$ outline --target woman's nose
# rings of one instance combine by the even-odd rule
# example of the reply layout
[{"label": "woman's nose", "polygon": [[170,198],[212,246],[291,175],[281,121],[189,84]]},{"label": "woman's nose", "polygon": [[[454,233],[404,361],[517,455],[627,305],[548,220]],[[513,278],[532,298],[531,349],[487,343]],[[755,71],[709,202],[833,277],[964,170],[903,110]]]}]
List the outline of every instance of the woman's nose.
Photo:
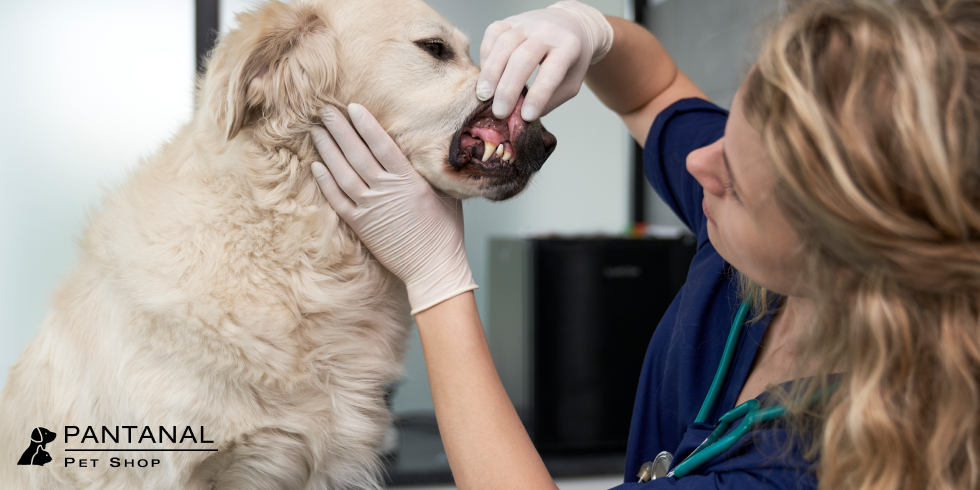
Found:
[{"label": "woman's nose", "polygon": [[688,171],[702,186],[705,192],[721,198],[725,193],[725,171],[723,157],[723,138],[710,145],[698,149],[690,153],[687,158],[686,165]]}]

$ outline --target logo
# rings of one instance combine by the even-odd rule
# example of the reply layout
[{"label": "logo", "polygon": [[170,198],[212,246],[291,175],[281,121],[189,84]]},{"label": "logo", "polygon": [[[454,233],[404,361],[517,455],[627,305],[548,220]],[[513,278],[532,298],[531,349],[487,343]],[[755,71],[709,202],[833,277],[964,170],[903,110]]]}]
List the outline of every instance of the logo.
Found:
[{"label": "logo", "polygon": [[[64,443],[80,442],[84,447],[67,447],[62,449],[67,453],[82,452],[110,453],[115,452],[129,453],[182,452],[191,451],[214,452],[219,451],[215,446],[204,447],[196,446],[200,444],[215,444],[206,438],[204,425],[197,433],[192,426],[185,426],[181,429],[176,426],[133,426],[106,426],[94,427],[64,426]],[[31,465],[42,466],[53,461],[52,455],[45,450],[48,443],[53,443],[59,434],[42,427],[35,427],[31,434],[31,444],[18,461],[17,465]],[[123,457],[112,457],[107,460],[110,468],[153,468],[161,464],[161,459],[137,456],[130,459]],[[100,458],[95,458],[59,457],[59,466],[63,462],[65,467],[74,466],[82,468],[97,468]],[[136,444],[140,447],[119,447],[120,443],[125,445]],[[80,441],[74,441],[78,436],[82,436]]]},{"label": "logo", "polygon": [[42,427],[36,427],[31,434],[31,444],[21,457],[17,464],[20,465],[34,465],[41,466],[52,461],[50,454],[45,450],[46,444],[50,443],[56,438],[57,434]]}]

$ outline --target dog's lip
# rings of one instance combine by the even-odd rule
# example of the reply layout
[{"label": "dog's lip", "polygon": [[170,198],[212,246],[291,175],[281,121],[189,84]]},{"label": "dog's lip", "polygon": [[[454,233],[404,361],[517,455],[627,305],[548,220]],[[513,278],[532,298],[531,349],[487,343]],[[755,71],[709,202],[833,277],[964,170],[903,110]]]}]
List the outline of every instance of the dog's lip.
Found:
[{"label": "dog's lip", "polygon": [[466,127],[468,123],[482,115],[487,115],[493,117],[492,112],[492,105],[495,98],[491,98],[480,103],[476,109],[471,112],[465,121],[463,121],[458,130],[457,133],[461,134]]},{"label": "dog's lip", "polygon": [[459,131],[466,127],[466,123],[485,113],[491,113],[494,99],[492,96],[491,98],[483,102],[471,113],[469,118],[464,122]]}]

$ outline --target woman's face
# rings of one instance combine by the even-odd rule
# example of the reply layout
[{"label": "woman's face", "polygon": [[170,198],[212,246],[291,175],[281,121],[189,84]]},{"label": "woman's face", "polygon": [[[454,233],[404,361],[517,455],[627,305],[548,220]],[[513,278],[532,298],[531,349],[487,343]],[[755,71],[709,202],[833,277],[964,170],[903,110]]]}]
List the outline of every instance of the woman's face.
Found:
[{"label": "woman's face", "polygon": [[724,136],[715,143],[692,152],[687,158],[687,169],[704,188],[703,208],[708,220],[707,228],[710,241],[721,256],[735,268],[760,285],[779,294],[793,296],[805,296],[803,284],[804,264],[798,251],[799,237],[790,226],[777,204],[774,194],[774,178],[760,134],[746,121],[742,108],[740,87],[733,100]]}]

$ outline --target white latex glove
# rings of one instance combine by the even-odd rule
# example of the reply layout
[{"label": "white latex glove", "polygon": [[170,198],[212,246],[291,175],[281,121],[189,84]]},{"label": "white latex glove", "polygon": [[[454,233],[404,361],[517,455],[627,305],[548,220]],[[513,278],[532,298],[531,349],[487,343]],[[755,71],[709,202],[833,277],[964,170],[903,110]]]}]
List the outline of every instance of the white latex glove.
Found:
[{"label": "white latex glove", "polygon": [[494,97],[493,114],[502,119],[513,111],[523,89],[536,67],[540,64],[540,69],[526,96],[521,113],[522,120],[532,121],[546,114],[578,93],[589,66],[601,60],[610,50],[613,40],[613,28],[598,10],[576,1],[561,1],[544,9],[527,12],[491,24],[486,30],[480,49],[481,72],[477,86],[477,97],[484,101]]},{"label": "white latex glove", "polygon": [[413,315],[459,294],[476,288],[466,256],[464,245],[462,205],[460,200],[439,194],[415,170],[401,151],[372,115],[362,106],[352,103],[348,108],[353,128],[336,108],[328,107],[321,116],[326,130],[316,126],[311,132],[315,144],[329,171],[319,162],[313,163],[312,170],[322,192],[339,215],[355,232],[379,262],[406,284]]}]

